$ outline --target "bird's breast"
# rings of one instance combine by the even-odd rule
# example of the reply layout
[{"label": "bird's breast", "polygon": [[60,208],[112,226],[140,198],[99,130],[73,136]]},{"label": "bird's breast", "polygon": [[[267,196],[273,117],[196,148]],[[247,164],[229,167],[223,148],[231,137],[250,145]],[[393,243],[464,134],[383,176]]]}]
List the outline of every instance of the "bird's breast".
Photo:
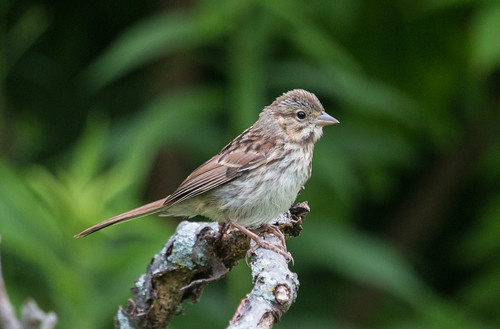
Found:
[{"label": "bird's breast", "polygon": [[220,208],[228,220],[236,221],[245,226],[257,226],[271,221],[279,215],[289,209],[301,188],[309,178],[311,173],[312,149],[300,148],[288,148],[278,160],[260,166],[247,172],[236,179],[218,188],[211,193],[212,197],[220,201]]}]

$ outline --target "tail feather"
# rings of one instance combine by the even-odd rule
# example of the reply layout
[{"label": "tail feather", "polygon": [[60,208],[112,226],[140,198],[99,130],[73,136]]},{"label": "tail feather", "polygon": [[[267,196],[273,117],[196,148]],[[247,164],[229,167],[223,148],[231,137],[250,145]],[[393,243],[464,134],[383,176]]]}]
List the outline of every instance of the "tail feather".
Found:
[{"label": "tail feather", "polygon": [[164,198],[139,207],[134,209],[118,215],[105,220],[92,226],[77,234],[73,237],[78,238],[86,236],[109,226],[128,221],[141,217],[155,213],[159,212],[163,209],[166,198]]}]

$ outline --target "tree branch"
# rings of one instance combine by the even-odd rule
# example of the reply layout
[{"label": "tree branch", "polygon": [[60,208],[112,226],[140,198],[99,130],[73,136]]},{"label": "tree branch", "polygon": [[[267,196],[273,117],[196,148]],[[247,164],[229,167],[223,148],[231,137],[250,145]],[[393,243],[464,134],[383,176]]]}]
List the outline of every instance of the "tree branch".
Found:
[{"label": "tree branch", "polygon": [[[146,273],[142,275],[131,290],[135,301],[131,299],[126,309],[120,308],[115,319],[115,328],[146,328],[159,329],[166,328],[173,315],[178,314],[182,301],[189,298],[195,303],[199,300],[205,286],[210,282],[222,278],[242,258],[246,255],[250,245],[249,240],[245,235],[226,224],[210,222],[191,222],[185,221],[180,223],[175,233],[148,265]],[[283,256],[263,248],[255,248],[250,257],[254,287],[251,293],[242,301],[231,322],[230,328],[243,328],[253,317],[262,328],[271,328],[288,309],[295,299],[299,285],[296,274],[290,272]],[[291,210],[277,217],[275,223],[286,236],[298,236],[302,228],[302,220],[310,210],[305,202],[292,206]],[[273,243],[279,243],[279,239],[269,232],[263,231],[258,234],[266,240]]]}]

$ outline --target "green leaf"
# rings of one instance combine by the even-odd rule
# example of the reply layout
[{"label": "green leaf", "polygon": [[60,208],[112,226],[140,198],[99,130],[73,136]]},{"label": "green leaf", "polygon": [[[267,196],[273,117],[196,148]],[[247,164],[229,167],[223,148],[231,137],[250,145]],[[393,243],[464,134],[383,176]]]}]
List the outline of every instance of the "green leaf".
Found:
[{"label": "green leaf", "polygon": [[397,297],[409,303],[417,303],[427,294],[429,290],[416,274],[407,261],[391,247],[381,241],[341,225],[329,224],[322,224],[333,220],[325,218],[323,222],[316,221],[314,225],[307,228],[307,234],[301,235],[300,244],[304,247],[297,247],[297,256],[309,263],[309,266],[315,266],[320,264],[342,274],[347,278],[361,283],[375,287],[389,294]]},{"label": "green leaf", "polygon": [[499,40],[500,30],[500,4],[497,2],[491,2],[490,4],[485,6],[479,10],[474,19],[470,34],[472,58],[473,63],[485,71],[488,72],[496,67],[500,64],[500,44]]},{"label": "green leaf", "polygon": [[195,14],[180,10],[167,12],[149,18],[128,29],[109,46],[86,70],[83,75],[84,83],[93,90],[97,90],[144,64],[148,63],[161,57],[183,49],[187,49],[210,43],[213,39],[222,35],[228,19],[228,12],[232,11],[232,6],[226,6],[222,11],[220,7],[213,7],[201,8]]}]

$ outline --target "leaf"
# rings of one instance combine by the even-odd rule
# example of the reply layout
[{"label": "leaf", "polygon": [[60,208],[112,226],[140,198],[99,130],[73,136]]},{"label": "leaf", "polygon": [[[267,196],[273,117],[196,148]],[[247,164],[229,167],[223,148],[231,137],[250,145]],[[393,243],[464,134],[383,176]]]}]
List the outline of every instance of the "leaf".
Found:
[{"label": "leaf", "polygon": [[183,10],[171,11],[151,17],[139,23],[127,30],[110,45],[83,73],[83,82],[93,90],[98,90],[108,84],[140,66],[166,55],[182,49],[187,49],[204,44],[207,44],[224,33],[224,28],[233,6],[226,6],[222,11],[220,7],[213,7],[203,8],[193,14]]},{"label": "leaf", "polygon": [[478,11],[473,21],[471,29],[471,40],[472,62],[484,71],[489,72],[500,64],[500,44],[499,40],[500,30],[500,4],[497,2],[492,2],[488,5],[486,5]]},{"label": "leaf", "polygon": [[289,39],[297,45],[297,49],[308,54],[311,57],[323,63],[334,63],[338,65],[346,67],[351,70],[359,70],[359,65],[355,59],[349,54],[347,50],[338,43],[328,32],[323,30],[314,20],[314,15],[307,15],[307,12],[303,10],[303,3],[300,1],[277,0],[273,1],[259,1],[261,5],[273,12],[276,16],[280,17],[286,21],[288,33],[286,34]]},{"label": "leaf", "polygon": [[[347,278],[361,283],[375,287],[389,294],[399,298],[409,303],[417,303],[427,294],[429,290],[412,269],[407,261],[392,248],[380,241],[344,226],[332,224],[323,224],[316,222],[314,226],[308,227],[307,234],[302,234],[300,242],[304,247],[296,249],[300,255],[295,257],[308,261],[311,267],[317,265],[327,267],[342,274]],[[330,221],[332,219],[325,219],[323,223]]]},{"label": "leaf", "polygon": [[8,48],[4,49],[0,48],[0,58],[5,55],[5,61],[6,67],[0,72],[0,76],[5,76],[18,59],[31,47],[35,44],[36,40],[49,28],[49,18],[45,8],[41,5],[31,5],[19,18],[15,24],[11,27],[6,36],[7,40]]}]

